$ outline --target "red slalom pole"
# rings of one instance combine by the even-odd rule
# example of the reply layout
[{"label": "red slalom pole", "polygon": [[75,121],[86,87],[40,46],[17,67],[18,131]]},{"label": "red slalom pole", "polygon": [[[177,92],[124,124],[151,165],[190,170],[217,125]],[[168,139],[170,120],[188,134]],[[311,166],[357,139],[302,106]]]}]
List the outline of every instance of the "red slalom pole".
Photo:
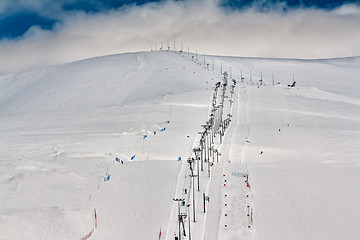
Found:
[{"label": "red slalom pole", "polygon": [[95,225],[95,228],[97,228],[97,216],[96,209],[94,209]]},{"label": "red slalom pole", "polygon": [[251,207],[251,225],[253,225],[253,211]]}]

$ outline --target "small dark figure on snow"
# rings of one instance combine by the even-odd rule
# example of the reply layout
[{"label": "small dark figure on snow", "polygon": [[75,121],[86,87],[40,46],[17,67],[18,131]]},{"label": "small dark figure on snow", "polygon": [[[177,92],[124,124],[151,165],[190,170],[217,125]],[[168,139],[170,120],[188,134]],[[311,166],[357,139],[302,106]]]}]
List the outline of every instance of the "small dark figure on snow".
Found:
[{"label": "small dark figure on snow", "polygon": [[296,83],[294,80],[293,83],[290,85],[286,85],[289,87],[295,87]]},{"label": "small dark figure on snow", "polygon": [[121,164],[124,164],[123,160],[121,160]]}]

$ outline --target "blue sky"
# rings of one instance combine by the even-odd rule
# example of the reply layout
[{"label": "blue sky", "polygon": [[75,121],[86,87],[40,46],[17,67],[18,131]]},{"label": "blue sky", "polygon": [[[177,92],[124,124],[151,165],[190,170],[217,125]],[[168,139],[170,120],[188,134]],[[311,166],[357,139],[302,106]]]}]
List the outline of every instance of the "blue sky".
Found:
[{"label": "blue sky", "polygon": [[[360,55],[360,31],[358,25],[360,21],[360,0],[341,1],[337,0],[210,0],[139,0],[135,1],[129,0],[0,0],[0,73],[23,70],[28,68],[61,63],[95,56],[122,52],[148,50],[168,40],[175,40],[194,49],[211,54],[268,57],[319,58]],[[242,38],[245,33],[247,38]]]}]

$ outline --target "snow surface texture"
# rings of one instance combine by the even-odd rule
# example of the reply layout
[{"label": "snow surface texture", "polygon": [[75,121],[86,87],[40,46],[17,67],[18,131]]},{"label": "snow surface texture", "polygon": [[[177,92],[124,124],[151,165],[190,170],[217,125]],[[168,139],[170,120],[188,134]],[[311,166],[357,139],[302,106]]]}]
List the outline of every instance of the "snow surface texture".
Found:
[{"label": "snow surface texture", "polygon": [[[170,52],[145,52],[100,57],[48,68],[0,76],[0,239],[158,239],[161,231],[160,239],[173,239],[178,233],[178,204],[172,198],[185,198],[186,205],[180,207],[181,213],[190,213],[191,239],[357,239],[360,234],[360,177],[358,173],[360,165],[360,58],[351,58],[307,61],[206,56],[204,67],[203,55],[195,63],[187,53],[181,55]],[[209,120],[215,83],[222,81],[221,69],[228,72],[236,81],[235,91],[232,95],[228,85],[224,102],[224,116],[233,115],[220,145],[220,134],[215,135],[213,147],[221,152],[218,163],[212,154],[209,162],[204,163],[204,171],[200,171],[199,190],[196,180],[193,186],[187,159],[195,156],[192,149],[199,146],[201,126]],[[203,193],[211,199],[206,202],[206,213],[203,212]],[[188,216],[184,220],[186,235],[181,239],[188,239]],[[293,73],[297,84],[293,89],[286,86],[292,83]],[[197,223],[193,222],[193,199],[196,203],[195,213]],[[265,86],[258,84],[261,74]],[[193,167],[195,175],[199,164]]]}]

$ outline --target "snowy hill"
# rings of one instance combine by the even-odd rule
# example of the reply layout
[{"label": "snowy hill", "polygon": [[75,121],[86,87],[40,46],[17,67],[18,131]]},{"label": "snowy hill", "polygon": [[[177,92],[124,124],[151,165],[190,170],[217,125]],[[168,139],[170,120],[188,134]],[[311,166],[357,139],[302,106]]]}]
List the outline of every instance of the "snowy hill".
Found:
[{"label": "snowy hill", "polygon": [[[193,207],[192,185],[187,158],[194,156],[192,149],[199,146],[201,127],[209,120],[216,83],[222,81],[221,70],[226,71],[237,81],[232,94],[229,85],[225,92],[224,115],[232,114],[231,122],[221,142],[219,134],[215,134],[213,147],[221,153],[218,162],[209,158],[199,178],[199,191],[194,191],[196,222],[190,221],[192,239],[355,239],[359,235],[360,213],[359,163],[360,123],[360,58],[316,60],[286,60],[206,56],[206,66],[202,58],[195,63],[187,53],[182,55],[161,51],[123,54],[99,57],[47,68],[0,76],[0,239],[158,239],[161,228],[161,239],[174,239],[174,234],[178,234],[178,204],[172,198],[185,198],[190,207],[180,206],[180,212],[185,213]],[[210,197],[203,214],[203,192]],[[189,239],[188,216],[185,220],[186,235],[182,239]],[[285,85],[292,84],[293,74],[297,86],[291,89]],[[262,77],[264,84],[260,86],[258,80]],[[247,175],[249,186],[243,181]],[[208,165],[211,173],[208,178]]]}]

